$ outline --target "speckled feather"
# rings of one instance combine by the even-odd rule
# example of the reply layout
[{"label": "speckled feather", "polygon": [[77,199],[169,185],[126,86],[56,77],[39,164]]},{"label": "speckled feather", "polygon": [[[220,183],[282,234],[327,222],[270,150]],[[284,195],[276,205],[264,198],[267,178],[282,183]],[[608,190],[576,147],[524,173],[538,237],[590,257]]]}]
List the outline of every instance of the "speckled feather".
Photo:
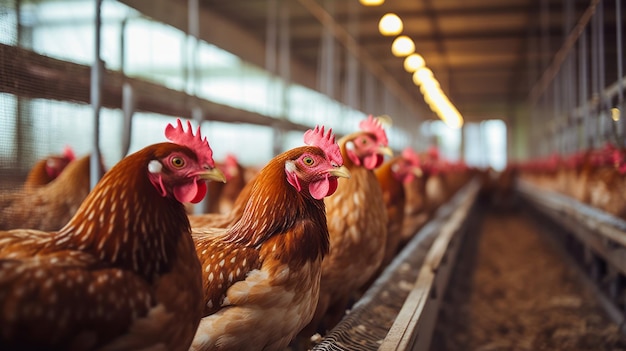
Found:
[{"label": "speckled feather", "polygon": [[226,229],[212,228],[193,228],[193,236],[203,269],[203,283],[205,291],[205,316],[201,322],[192,346],[192,350],[282,350],[302,327],[310,320],[318,297],[322,258],[328,251],[328,235],[323,201],[314,199],[305,191],[299,192],[287,182],[285,174],[285,161],[294,159],[305,151],[323,155],[320,149],[309,147],[301,147],[286,152],[274,158],[245,189],[237,200],[241,205]]},{"label": "speckled feather", "polygon": [[204,315],[209,315],[214,313],[221,309],[228,289],[234,283],[245,279],[249,272],[260,267],[259,251],[256,249],[230,243],[224,241],[223,235],[227,230],[194,229],[194,241],[196,245],[199,259],[202,264],[203,280],[203,290],[205,293],[205,298]]},{"label": "speckled feather", "polygon": [[183,205],[170,196],[162,197],[147,179],[147,165],[150,160],[164,157],[174,151],[193,156],[189,149],[169,143],[162,143],[145,148],[125,158],[106,174],[69,223],[58,232],[19,230],[0,232],[0,349],[134,350],[150,347],[177,350],[187,350],[200,319],[202,303],[200,265],[195,255],[188,222]]},{"label": "speckled feather", "polygon": [[[102,344],[102,340],[111,340],[124,332],[135,318],[146,315],[148,310],[155,304],[155,298],[147,283],[137,275],[125,270],[104,266],[92,255],[77,251],[58,251],[53,254],[36,256],[36,259],[0,259],[0,301],[2,301],[2,313],[1,318],[3,327],[0,334],[3,340],[29,340],[34,343],[29,345],[44,348],[49,346],[72,349],[91,349]],[[7,343],[13,346],[20,344]]]}]

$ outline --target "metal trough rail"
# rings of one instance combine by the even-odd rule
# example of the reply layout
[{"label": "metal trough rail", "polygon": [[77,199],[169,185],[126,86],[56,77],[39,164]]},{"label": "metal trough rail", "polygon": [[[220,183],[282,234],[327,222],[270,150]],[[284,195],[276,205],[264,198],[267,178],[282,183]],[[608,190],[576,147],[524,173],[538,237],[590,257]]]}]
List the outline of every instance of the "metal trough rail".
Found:
[{"label": "metal trough rail", "polygon": [[517,190],[523,201],[529,205],[532,210],[551,221],[555,226],[550,232],[552,238],[557,240],[584,272],[588,281],[593,287],[600,303],[614,322],[622,326],[622,332],[626,331],[624,327],[625,318],[624,313],[626,306],[626,246],[626,221],[564,195],[536,187],[528,182],[518,181]]},{"label": "metal trough rail", "polygon": [[336,327],[325,336],[322,342],[315,346],[312,350],[428,350],[440,302],[443,296],[462,238],[463,233],[481,185],[478,180],[474,179],[456,193],[451,200],[440,208],[429,222],[407,245],[384,271],[381,275]]}]

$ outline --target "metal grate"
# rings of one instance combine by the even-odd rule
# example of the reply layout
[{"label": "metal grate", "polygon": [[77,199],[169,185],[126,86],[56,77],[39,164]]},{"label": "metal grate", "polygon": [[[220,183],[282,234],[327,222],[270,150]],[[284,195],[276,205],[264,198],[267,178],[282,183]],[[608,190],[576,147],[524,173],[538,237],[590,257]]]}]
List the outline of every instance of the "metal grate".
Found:
[{"label": "metal grate", "polygon": [[86,153],[89,149],[90,138],[93,127],[90,119],[91,107],[85,103],[76,102],[83,96],[89,96],[89,91],[84,88],[84,76],[89,73],[71,69],[79,66],[68,65],[60,61],[34,54],[18,47],[0,44],[0,87],[0,172],[4,177],[3,187],[22,178],[36,160],[52,153],[60,153],[67,144],[73,148],[78,155]]}]

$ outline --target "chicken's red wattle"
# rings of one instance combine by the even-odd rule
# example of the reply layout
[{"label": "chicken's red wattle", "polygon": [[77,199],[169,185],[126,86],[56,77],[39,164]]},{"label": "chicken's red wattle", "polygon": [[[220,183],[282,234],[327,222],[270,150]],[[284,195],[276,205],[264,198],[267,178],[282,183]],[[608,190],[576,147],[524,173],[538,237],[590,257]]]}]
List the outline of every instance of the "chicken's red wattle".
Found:
[{"label": "chicken's red wattle", "polygon": [[189,202],[194,203],[198,203],[203,199],[206,194],[207,190],[207,186],[205,181],[201,180],[198,180],[187,184],[176,186],[174,189],[174,194],[177,200],[183,203]]},{"label": "chicken's red wattle", "polygon": [[323,199],[324,197],[332,195],[336,191],[338,183],[337,179],[333,177],[328,176],[324,179],[319,181],[313,182],[309,185],[309,191],[313,198],[318,199]]},{"label": "chicken's red wattle", "polygon": [[378,154],[372,154],[374,155],[369,155],[364,158],[364,162],[363,163],[366,169],[372,170],[380,166],[385,158],[382,155]]}]

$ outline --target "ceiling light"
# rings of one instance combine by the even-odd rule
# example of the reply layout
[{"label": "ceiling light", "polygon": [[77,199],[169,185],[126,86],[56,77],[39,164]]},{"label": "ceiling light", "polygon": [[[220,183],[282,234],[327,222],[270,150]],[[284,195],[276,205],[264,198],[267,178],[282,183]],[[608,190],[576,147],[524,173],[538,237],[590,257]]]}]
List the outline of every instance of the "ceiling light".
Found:
[{"label": "ceiling light", "polygon": [[463,125],[463,119],[461,115],[456,111],[454,113],[450,114],[448,114],[444,117],[440,117],[449,128],[456,129],[461,128]]},{"label": "ceiling light", "polygon": [[405,58],[404,63],[404,68],[407,72],[412,73],[421,68],[425,66],[425,62],[422,56],[416,53],[413,53]]},{"label": "ceiling light", "polygon": [[445,95],[441,90],[437,89],[429,91],[425,94],[424,95],[424,99],[427,104],[434,110],[435,110],[434,106],[441,106],[449,101]]},{"label": "ceiling light", "polygon": [[423,84],[426,80],[433,79],[433,74],[431,70],[425,67],[422,67],[413,73],[412,79],[415,85],[419,85]]},{"label": "ceiling light", "polygon": [[384,0],[360,0],[360,3],[365,6],[378,6],[384,3]]},{"label": "ceiling light", "polygon": [[387,13],[380,19],[379,24],[379,30],[382,35],[389,36],[393,36],[397,35],[401,33],[403,29],[403,24],[401,19],[395,14],[391,13]]},{"label": "ceiling light", "polygon": [[415,51],[415,46],[413,41],[408,37],[403,35],[397,37],[394,41],[392,45],[392,52],[395,56],[399,57],[403,57],[409,55]]},{"label": "ceiling light", "polygon": [[463,118],[455,107],[448,101],[447,102],[437,107],[438,111],[437,113],[440,119],[449,127],[455,129],[462,127],[463,123]]},{"label": "ceiling light", "polygon": [[441,91],[439,82],[433,77],[431,77],[431,78],[421,82],[420,86],[420,90],[424,96],[425,95],[434,92]]}]

